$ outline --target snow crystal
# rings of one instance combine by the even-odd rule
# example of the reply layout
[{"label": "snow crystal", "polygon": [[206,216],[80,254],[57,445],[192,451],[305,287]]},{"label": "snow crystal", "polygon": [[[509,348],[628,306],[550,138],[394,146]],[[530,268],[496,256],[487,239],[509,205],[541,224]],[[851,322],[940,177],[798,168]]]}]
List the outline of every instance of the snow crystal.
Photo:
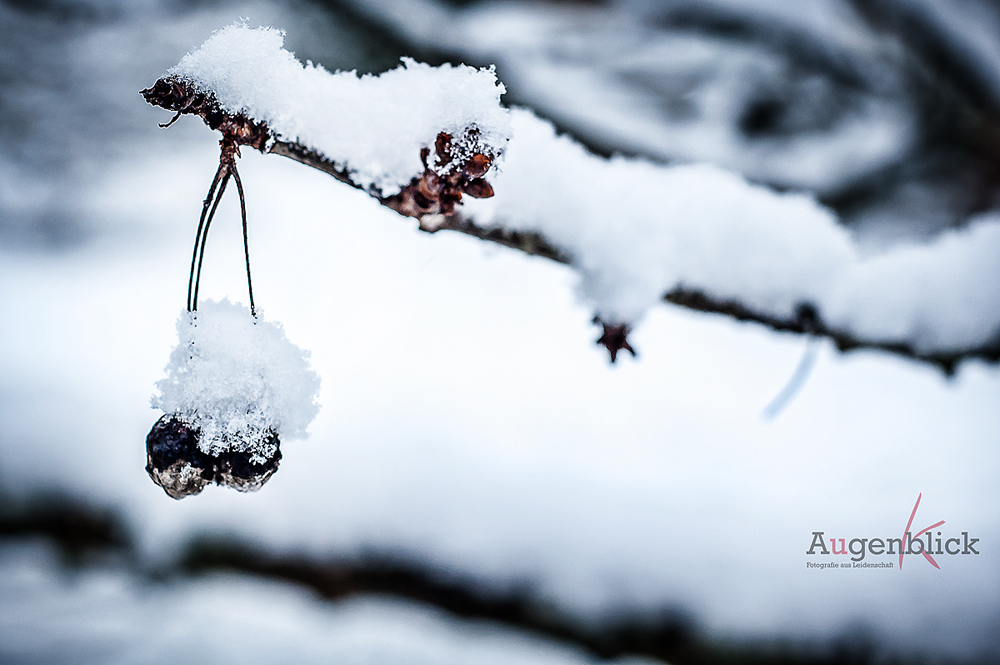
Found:
[{"label": "snow crystal", "polygon": [[197,312],[184,311],[178,321],[179,343],[172,353],[165,378],[156,384],[161,394],[152,398],[152,405],[168,414],[175,414],[200,431],[199,449],[204,453],[217,456],[225,452],[249,452],[254,463],[261,463],[273,455],[276,447],[272,432],[284,438],[303,438],[306,428],[319,410],[315,399],[320,380],[308,365],[308,353],[289,342],[278,324],[254,318],[244,306],[224,300],[220,302],[204,301]]},{"label": "snow crystal", "polygon": [[479,131],[474,138],[478,150],[498,155],[509,137],[509,119],[498,101],[505,88],[497,80],[493,68],[478,69],[464,65],[433,67],[405,57],[400,67],[377,76],[340,72],[332,74],[318,65],[300,63],[293,54],[283,49],[284,33],[272,28],[251,29],[244,25],[233,25],[216,32],[201,48],[187,55],[167,74],[193,83],[197,88],[213,93],[227,113],[243,113],[255,120],[264,121],[279,138],[312,148],[348,171],[353,181],[365,188],[374,188],[385,197],[394,194],[423,172],[420,149],[433,146],[438,133],[445,132],[459,139],[470,129]]},{"label": "snow crystal", "polygon": [[498,170],[492,199],[466,201],[464,208],[479,224],[539,232],[570,255],[582,274],[581,291],[605,320],[635,322],[666,293],[678,287],[699,291],[719,299],[736,301],[767,315],[792,319],[801,303],[816,305],[825,323],[867,339],[908,342],[920,351],[951,350],[989,344],[1000,331],[1000,217],[983,219],[966,230],[945,234],[924,247],[898,247],[879,256],[862,256],[850,235],[833,214],[808,195],[778,192],[751,184],[738,175],[707,165],[662,166],[643,159],[598,158],[525,109],[511,110],[513,137]]}]

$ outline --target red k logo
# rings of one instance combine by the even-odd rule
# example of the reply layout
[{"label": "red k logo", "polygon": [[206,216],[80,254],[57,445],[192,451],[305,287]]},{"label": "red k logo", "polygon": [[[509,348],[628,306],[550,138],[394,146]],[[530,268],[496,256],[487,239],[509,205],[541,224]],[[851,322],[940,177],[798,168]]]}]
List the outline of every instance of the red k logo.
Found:
[{"label": "red k logo", "polygon": [[[939,570],[940,567],[930,553],[933,549],[932,546],[924,546],[923,541],[918,539],[925,533],[944,524],[944,519],[924,528],[914,535],[912,535],[910,530],[922,496],[920,492],[905,528],[903,538],[903,545],[900,549],[899,558],[899,568],[902,569],[904,554],[921,554],[932,565]],[[919,544],[919,550],[914,551],[914,544]],[[928,542],[930,543],[932,535],[928,535]]]}]

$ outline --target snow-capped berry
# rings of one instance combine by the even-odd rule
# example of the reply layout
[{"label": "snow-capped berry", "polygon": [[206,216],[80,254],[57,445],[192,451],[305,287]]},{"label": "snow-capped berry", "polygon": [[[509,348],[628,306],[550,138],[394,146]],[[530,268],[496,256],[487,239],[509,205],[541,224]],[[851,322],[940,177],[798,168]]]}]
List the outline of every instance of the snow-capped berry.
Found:
[{"label": "snow-capped berry", "polygon": [[289,439],[305,437],[305,429],[319,410],[315,400],[320,380],[308,365],[308,353],[288,341],[279,325],[251,315],[244,306],[227,301],[205,301],[197,312],[183,312],[178,322],[179,343],[172,353],[166,378],[156,383],[161,395],[152,397],[152,405],[167,414],[152,430],[147,441],[150,475],[173,496],[171,485],[183,496],[200,491],[210,481],[247,491],[258,489],[274,470],[258,481],[246,482],[280,460],[279,437]]}]

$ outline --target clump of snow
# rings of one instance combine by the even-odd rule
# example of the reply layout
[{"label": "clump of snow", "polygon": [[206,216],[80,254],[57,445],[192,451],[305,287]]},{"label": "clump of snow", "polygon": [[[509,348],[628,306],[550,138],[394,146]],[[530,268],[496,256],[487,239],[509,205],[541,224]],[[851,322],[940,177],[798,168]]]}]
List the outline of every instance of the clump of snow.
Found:
[{"label": "clump of snow", "polygon": [[852,241],[833,215],[805,194],[780,194],[750,184],[736,174],[708,165],[664,166],[645,160],[616,157],[605,161],[566,136],[558,136],[553,126],[523,109],[512,110],[513,137],[495,181],[495,198],[468,202],[465,207],[482,224],[501,224],[510,229],[538,231],[570,254],[583,275],[582,291],[605,320],[636,321],[670,289],[681,286],[706,290],[714,296],[736,298],[754,307],[790,316],[805,294],[829,291],[833,273],[853,259]]},{"label": "clump of snow", "polygon": [[276,447],[271,432],[286,438],[304,438],[306,428],[319,411],[315,398],[319,388],[319,379],[308,363],[309,353],[288,341],[280,325],[253,317],[245,307],[224,299],[220,302],[204,301],[197,312],[184,311],[178,321],[179,343],[171,355],[166,377],[156,384],[161,395],[152,398],[152,406],[174,415],[200,431],[199,450],[214,457],[225,452],[247,452],[255,464],[273,456]]},{"label": "clump of snow", "polygon": [[836,289],[824,303],[829,320],[846,329],[862,331],[873,338],[888,340],[910,340],[918,351],[948,350],[974,347],[990,343],[1000,334],[1000,214],[993,213],[973,219],[966,227],[941,233],[931,244],[903,245],[883,254],[872,256],[851,265],[837,280]]},{"label": "clump of snow", "polygon": [[513,136],[494,183],[495,198],[467,201],[463,209],[481,225],[538,232],[565,251],[582,274],[581,292],[605,321],[637,322],[666,293],[678,287],[698,291],[717,299],[735,301],[763,314],[790,319],[802,303],[814,305],[827,325],[867,340],[909,343],[922,352],[972,348],[992,343],[1000,329],[1000,217],[985,218],[965,230],[943,234],[926,247],[899,246],[881,255],[865,256],[833,213],[805,194],[781,193],[748,183],[742,176],[708,165],[665,166],[641,159],[597,157],[525,109],[511,111]]},{"label": "clump of snow", "polygon": [[[216,32],[202,47],[187,55],[167,74],[193,83],[197,88],[214,94],[225,111],[265,122],[278,138],[312,148],[348,171],[353,181],[366,189],[373,188],[386,197],[396,193],[424,170],[420,157],[421,148],[432,147],[439,132],[452,134],[456,150],[473,150],[495,156],[502,151],[509,136],[509,118],[499,101],[506,88],[498,82],[493,68],[478,69],[464,65],[433,67],[405,57],[400,67],[377,76],[358,76],[355,71],[330,73],[321,66],[300,62],[283,47],[284,32],[271,28],[252,29],[239,23]],[[474,142],[474,146],[462,145],[462,139]]]}]

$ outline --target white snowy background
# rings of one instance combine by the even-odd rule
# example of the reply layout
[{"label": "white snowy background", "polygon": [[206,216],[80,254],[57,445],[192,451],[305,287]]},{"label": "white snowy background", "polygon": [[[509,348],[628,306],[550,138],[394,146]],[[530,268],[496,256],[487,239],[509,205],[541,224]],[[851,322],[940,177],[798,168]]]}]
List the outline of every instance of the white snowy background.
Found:
[{"label": "white snowy background", "polygon": [[[144,473],[146,434],[158,415],[148,404],[174,343],[197,216],[217,163],[217,137],[193,118],[160,131],[169,114],[145,105],[137,94],[215,30],[241,17],[287,29],[289,49],[334,69],[368,57],[353,23],[310,4],[179,4],[53,3],[37,7],[0,3],[3,66],[12,79],[0,92],[4,143],[0,167],[0,487],[12,501],[51,489],[121,512],[148,566],[169,565],[195,535],[233,536],[270,552],[322,558],[377,551],[401,553],[446,577],[497,591],[528,584],[537,598],[584,624],[672,608],[683,610],[712,640],[787,639],[818,643],[860,629],[893,653],[974,659],[997,653],[1000,622],[1000,369],[966,361],[950,379],[933,367],[870,351],[841,355],[825,342],[804,389],[773,422],[760,415],[800,362],[806,339],[664,305],[653,309],[630,338],[641,356],[609,365],[571,269],[453,234],[426,234],[364,194],[291,161],[245,149],[239,167],[247,192],[256,302],[267,319],[281,322],[290,341],[308,350],[323,384],[309,438],[284,444],[281,469],[258,494],[212,488],[181,503],[168,498]],[[0,543],[0,658],[13,662],[160,662],[177,658],[179,641],[208,644],[199,662],[591,662],[592,656],[499,626],[450,618],[432,608],[380,597],[325,604],[304,591],[262,579],[231,575],[151,585],[128,568],[104,567],[68,574],[43,544],[7,539]],[[916,521],[980,537],[979,556],[938,557],[941,571],[912,556],[900,570],[808,570],[805,552],[814,530],[845,537],[898,537],[919,492],[923,497]],[[246,299],[237,201],[231,193],[223,202],[207,248],[202,297]],[[219,635],[255,636],[231,645]],[[267,629],[274,640],[252,648]]]}]

